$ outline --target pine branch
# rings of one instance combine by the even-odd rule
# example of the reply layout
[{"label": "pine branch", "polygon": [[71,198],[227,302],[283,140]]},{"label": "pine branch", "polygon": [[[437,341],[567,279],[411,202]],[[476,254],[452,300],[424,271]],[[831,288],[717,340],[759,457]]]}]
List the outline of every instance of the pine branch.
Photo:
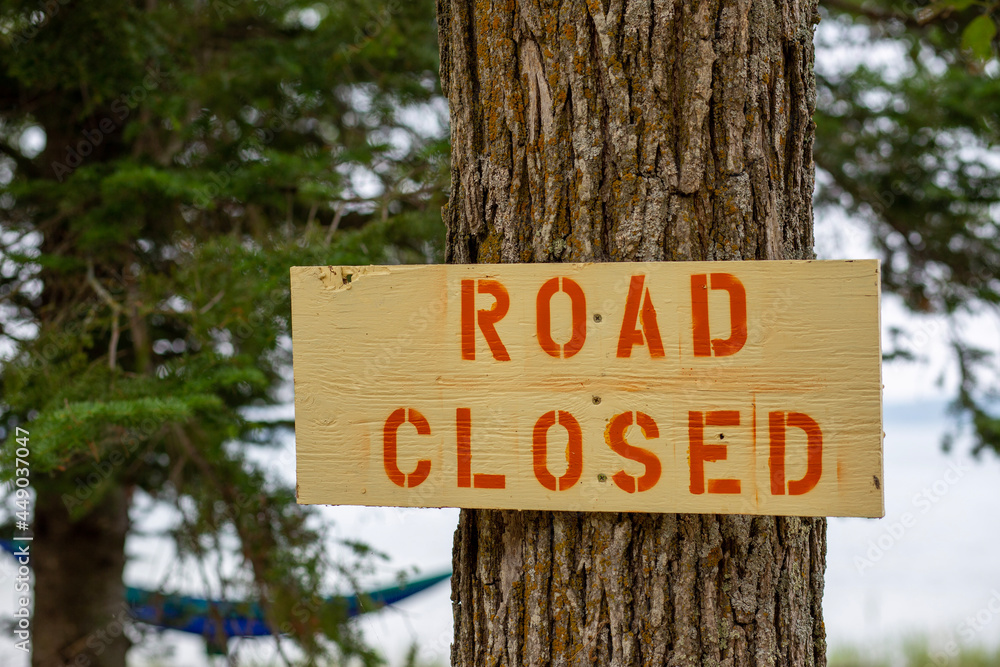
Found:
[{"label": "pine branch", "polygon": [[864,5],[848,0],[823,0],[824,4],[835,9],[852,15],[858,17],[863,17],[877,21],[887,21],[894,20],[899,21],[910,28],[922,29],[925,25],[914,17],[899,12],[876,9],[868,5]]},{"label": "pine branch", "polygon": [[331,244],[333,237],[339,226],[345,207],[344,202],[339,202],[336,206],[335,214],[333,218],[324,240],[325,247]]},{"label": "pine branch", "polygon": [[102,300],[106,302],[112,310],[113,314],[111,338],[109,344],[109,366],[110,370],[114,371],[116,367],[117,350],[120,334],[120,323],[119,318],[123,308],[97,280],[95,276],[93,261],[88,258],[87,281]]},{"label": "pine branch", "polygon": [[[250,562],[252,571],[261,596],[261,605],[267,624],[273,628],[278,627],[272,608],[269,592],[269,583],[265,578],[267,569],[256,552],[248,547],[254,542],[239,519],[233,515],[232,523],[244,547],[244,553]],[[173,430],[178,442],[182,447],[187,456],[197,467],[203,476],[221,493],[227,508],[239,507],[239,500],[233,492],[232,487],[218,479],[213,468],[192,443],[184,429],[175,424]],[[279,633],[275,633],[276,649],[287,665],[291,663],[285,652]]]}]

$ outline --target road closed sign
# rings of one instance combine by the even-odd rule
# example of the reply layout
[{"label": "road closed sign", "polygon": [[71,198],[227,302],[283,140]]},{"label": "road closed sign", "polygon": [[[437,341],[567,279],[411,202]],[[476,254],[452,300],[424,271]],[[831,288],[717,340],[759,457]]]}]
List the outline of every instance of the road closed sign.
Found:
[{"label": "road closed sign", "polygon": [[883,515],[879,269],[878,261],[765,261],[568,264],[296,267],[291,269],[297,484],[299,503],[435,507],[879,517]]}]

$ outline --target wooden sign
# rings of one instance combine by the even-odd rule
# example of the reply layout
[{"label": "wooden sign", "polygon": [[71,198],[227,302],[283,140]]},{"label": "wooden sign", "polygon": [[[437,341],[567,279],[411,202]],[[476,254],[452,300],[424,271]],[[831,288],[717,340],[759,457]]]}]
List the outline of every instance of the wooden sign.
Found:
[{"label": "wooden sign", "polygon": [[878,517],[883,515],[879,266],[877,261],[708,262],[320,267],[293,267],[291,273],[298,495],[300,503],[602,511],[676,512]]}]

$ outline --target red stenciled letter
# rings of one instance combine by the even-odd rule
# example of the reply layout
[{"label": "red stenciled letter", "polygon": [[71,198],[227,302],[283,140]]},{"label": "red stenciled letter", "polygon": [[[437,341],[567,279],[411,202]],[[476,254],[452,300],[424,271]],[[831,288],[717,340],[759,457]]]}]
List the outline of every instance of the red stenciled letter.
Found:
[{"label": "red stenciled letter", "polygon": [[431,467],[431,461],[426,459],[419,460],[413,473],[406,475],[398,468],[397,453],[397,432],[402,423],[409,422],[414,425],[419,435],[430,435],[431,431],[429,424],[424,416],[418,410],[399,408],[392,412],[385,422],[383,431],[384,457],[384,469],[389,479],[398,486],[406,488],[416,487],[428,477]]},{"label": "red stenciled letter", "polygon": [[[698,411],[689,411],[689,448],[690,482],[689,490],[693,494],[701,494],[705,492],[705,484],[704,463],[727,460],[727,446],[722,444],[709,445],[704,442],[704,426],[738,426],[740,422],[739,411],[709,411],[703,418],[703,413]],[[741,481],[737,479],[708,479],[707,490],[709,494],[739,494],[741,490]]]},{"label": "red stenciled letter", "polygon": [[712,356],[713,350],[716,357],[733,355],[743,347],[747,338],[747,305],[745,288],[738,278],[729,273],[711,273],[711,290],[727,290],[730,301],[730,336],[726,339],[710,339],[708,300],[708,276],[704,274],[691,275],[692,326],[694,355],[702,357]]},{"label": "red stenciled letter", "polygon": [[[647,288],[643,299],[644,275],[635,275],[631,278],[618,345],[617,358],[626,358],[630,357],[633,346],[647,344],[651,358],[664,357],[664,350],[662,340],[660,336],[656,314]],[[637,327],[637,319],[642,331]],[[642,304],[640,309],[640,299]]]},{"label": "red stenciled letter", "polygon": [[467,408],[456,408],[457,447],[457,487],[466,488],[472,486],[476,488],[501,489],[505,488],[505,476],[500,474],[487,474],[477,473],[473,476],[471,472],[471,410]]},{"label": "red stenciled letter", "polygon": [[[613,451],[625,458],[641,463],[645,466],[645,472],[637,479],[621,470],[612,476],[614,483],[623,490],[630,493],[646,491],[654,487],[661,477],[661,463],[657,456],[648,450],[630,445],[626,441],[624,436],[626,429],[633,424],[633,412],[626,412],[615,416],[609,423],[605,435],[606,441]],[[643,435],[647,440],[659,438],[659,432],[655,421],[645,413],[635,412],[635,421],[640,427]]]},{"label": "red stenciled letter", "polygon": [[[538,341],[543,350],[551,356],[567,358],[574,356],[583,347],[586,337],[586,297],[579,284],[572,280],[565,278],[553,278],[545,282],[539,290],[536,299],[536,329]],[[560,280],[562,291],[569,295],[572,305],[572,334],[570,339],[564,346],[555,343],[551,335],[551,317],[550,304],[552,296],[560,290]]]},{"label": "red stenciled letter", "polygon": [[[538,419],[533,430],[533,445],[532,449],[534,474],[540,483],[546,488],[552,491],[570,489],[582,476],[582,434],[580,425],[570,413],[559,410],[558,414],[554,411],[547,412]],[[549,471],[547,465],[547,432],[556,422],[567,430],[569,438],[566,449],[567,469],[565,474],[557,479]]]},{"label": "red stenciled letter", "polygon": [[813,490],[822,475],[822,455],[823,443],[821,430],[817,422],[804,413],[775,411],[769,414],[769,431],[770,447],[769,460],[771,491],[773,495],[785,495],[785,435],[786,427],[801,428],[807,435],[807,471],[801,480],[788,481],[788,495],[801,495]]},{"label": "red stenciled letter", "polygon": [[[504,285],[498,281],[486,279],[479,280],[463,279],[461,283],[461,325],[462,359],[474,360],[476,353],[475,326],[477,321],[495,359],[502,361],[509,361],[510,357],[494,326],[508,313],[510,302],[509,295]],[[491,308],[476,310],[475,298],[477,281],[479,294],[491,294],[495,300]]]}]

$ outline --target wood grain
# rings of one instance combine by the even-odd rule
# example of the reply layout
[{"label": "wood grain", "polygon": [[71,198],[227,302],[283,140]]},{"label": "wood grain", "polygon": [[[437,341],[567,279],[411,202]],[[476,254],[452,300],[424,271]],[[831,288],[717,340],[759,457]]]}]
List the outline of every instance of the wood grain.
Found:
[{"label": "wood grain", "polygon": [[[291,273],[298,493],[299,503],[482,508],[878,517],[883,515],[879,263],[867,261],[682,262],[336,267],[293,267]],[[509,296],[509,310],[494,325],[508,359],[486,340],[498,282]],[[745,291],[746,342],[734,331],[730,291],[722,288],[735,280]],[[463,350],[463,280],[475,299]],[[810,465],[806,425],[814,422],[822,444]],[[707,300],[707,330],[698,336],[699,287]],[[539,332],[539,290],[550,307],[550,326]],[[784,433],[784,481],[778,474],[780,433]],[[577,296],[577,328],[573,328],[572,292]],[[627,448],[613,435],[615,418]],[[537,431],[545,431],[543,456]]]}]

